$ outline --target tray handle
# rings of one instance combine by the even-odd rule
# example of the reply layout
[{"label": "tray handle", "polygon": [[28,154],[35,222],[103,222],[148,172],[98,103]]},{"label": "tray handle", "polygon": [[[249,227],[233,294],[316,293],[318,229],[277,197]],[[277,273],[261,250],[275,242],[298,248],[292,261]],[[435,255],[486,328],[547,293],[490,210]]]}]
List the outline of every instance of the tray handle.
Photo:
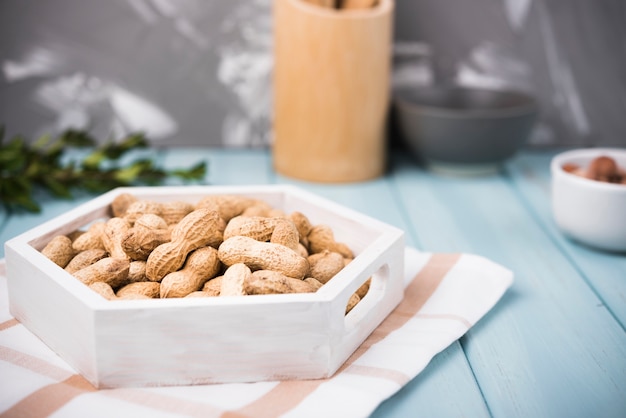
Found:
[{"label": "tray handle", "polygon": [[[401,301],[404,295],[404,249],[403,242],[399,240],[380,252],[377,257],[365,257],[358,261],[358,257],[345,268],[353,268],[353,272],[347,271],[340,281],[349,280],[349,283],[341,283],[342,289],[334,298],[330,313],[333,331],[331,345],[336,348],[335,358],[338,362],[337,367],[370,335]],[[351,295],[371,276],[370,289],[363,299],[346,315],[345,309]]]}]

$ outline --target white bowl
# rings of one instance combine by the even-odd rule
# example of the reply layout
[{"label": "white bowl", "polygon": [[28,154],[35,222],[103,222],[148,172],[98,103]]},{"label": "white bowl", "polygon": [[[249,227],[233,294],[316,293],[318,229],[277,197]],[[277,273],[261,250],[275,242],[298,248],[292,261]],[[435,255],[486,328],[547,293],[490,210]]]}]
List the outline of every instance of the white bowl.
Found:
[{"label": "white bowl", "polygon": [[565,164],[574,164],[583,168],[587,167],[594,158],[604,155],[613,158],[621,169],[626,168],[626,149],[606,148],[593,148],[568,151],[557,155],[551,161],[552,185],[552,202],[554,218],[557,224],[566,236],[581,243],[603,250],[618,252],[626,252],[626,184],[615,184],[592,180],[568,172],[563,169]]}]

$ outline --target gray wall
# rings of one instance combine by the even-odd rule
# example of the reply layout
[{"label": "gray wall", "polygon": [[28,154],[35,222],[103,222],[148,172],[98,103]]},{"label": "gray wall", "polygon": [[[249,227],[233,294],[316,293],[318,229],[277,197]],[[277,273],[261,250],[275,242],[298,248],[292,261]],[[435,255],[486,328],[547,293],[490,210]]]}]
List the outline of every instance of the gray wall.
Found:
[{"label": "gray wall", "polygon": [[[271,0],[0,0],[0,122],[5,123],[9,134],[20,133],[31,137],[72,127],[89,129],[102,138],[139,129],[146,130],[156,145],[265,146],[271,142],[271,103],[272,39]],[[510,85],[535,94],[541,101],[542,118],[530,145],[626,146],[626,0],[397,0],[394,66],[394,85],[430,83],[443,78],[464,84],[502,88]]]},{"label": "gray wall", "polygon": [[603,145],[626,146],[626,0],[409,0],[397,2],[396,39],[404,41],[417,41],[428,46],[427,54],[437,76],[462,83],[483,85],[495,87],[514,86],[533,93],[541,102],[543,114],[542,123],[533,137],[533,144],[563,144],[579,146]]}]

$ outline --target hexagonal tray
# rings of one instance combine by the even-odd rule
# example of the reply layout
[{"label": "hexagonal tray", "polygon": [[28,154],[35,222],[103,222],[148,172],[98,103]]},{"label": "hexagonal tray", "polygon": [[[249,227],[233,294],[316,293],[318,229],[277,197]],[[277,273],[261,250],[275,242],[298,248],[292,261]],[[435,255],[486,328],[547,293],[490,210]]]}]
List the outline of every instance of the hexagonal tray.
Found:
[{"label": "hexagonal tray", "polygon": [[[322,378],[332,375],[403,298],[404,235],[401,230],[293,186],[273,185],[228,187],[205,186],[120,188],[104,194],[5,243],[10,313],[96,387],[154,386]],[[56,235],[69,233],[96,220],[109,217],[109,205],[117,195],[128,192],[140,198],[161,201],[182,200],[195,203],[208,194],[240,194],[264,200],[271,205],[287,212],[300,211],[309,217],[313,224],[326,223],[333,229],[337,240],[346,243],[356,254],[355,259],[316,293],[227,297],[108,301],[104,299],[40,253],[47,242]],[[372,280],[368,295],[346,316],[345,307],[350,296],[370,276]]]}]

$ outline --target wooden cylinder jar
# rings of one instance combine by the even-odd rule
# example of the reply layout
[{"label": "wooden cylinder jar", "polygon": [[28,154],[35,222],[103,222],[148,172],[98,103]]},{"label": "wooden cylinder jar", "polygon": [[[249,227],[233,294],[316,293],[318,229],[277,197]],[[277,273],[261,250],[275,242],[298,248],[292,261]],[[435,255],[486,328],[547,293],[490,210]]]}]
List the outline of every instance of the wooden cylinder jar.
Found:
[{"label": "wooden cylinder jar", "polygon": [[386,122],[389,104],[393,15],[393,0],[380,0],[377,5],[369,9],[347,10],[326,9],[300,0],[274,0],[274,80],[273,163],[277,173],[308,181],[334,183],[354,182],[372,179],[384,174],[386,162]]}]

